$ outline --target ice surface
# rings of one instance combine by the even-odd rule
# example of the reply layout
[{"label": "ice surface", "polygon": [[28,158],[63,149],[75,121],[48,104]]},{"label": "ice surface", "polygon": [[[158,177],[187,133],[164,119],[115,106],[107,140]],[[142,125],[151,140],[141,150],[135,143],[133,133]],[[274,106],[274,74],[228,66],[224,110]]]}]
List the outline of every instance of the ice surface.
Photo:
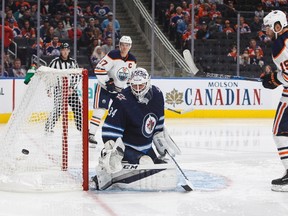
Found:
[{"label": "ice surface", "polygon": [[[213,216],[283,216],[288,214],[288,193],[272,192],[270,188],[270,183],[273,178],[281,177],[284,171],[281,163],[277,155],[276,148],[273,141],[271,131],[273,119],[167,119],[166,124],[172,137],[182,150],[182,155],[175,158],[195,187],[195,191],[187,193],[180,189],[172,192],[109,191],[103,192],[96,191],[82,192],[42,193],[24,193],[0,192],[0,215],[11,216],[37,216],[41,215],[66,216],[88,216],[92,215],[103,216],[156,215]],[[96,159],[102,147],[101,143],[96,149],[90,149],[90,163],[92,172],[96,163]]]}]

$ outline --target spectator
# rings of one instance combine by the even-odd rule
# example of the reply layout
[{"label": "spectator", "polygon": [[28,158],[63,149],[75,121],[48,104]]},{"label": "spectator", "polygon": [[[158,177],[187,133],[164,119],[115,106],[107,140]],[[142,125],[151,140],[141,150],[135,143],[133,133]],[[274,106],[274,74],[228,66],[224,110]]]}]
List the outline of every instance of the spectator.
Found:
[{"label": "spectator", "polygon": [[227,54],[228,57],[232,57],[231,58],[233,62],[237,62],[237,46],[236,45],[232,45],[231,51]]},{"label": "spectator", "polygon": [[268,37],[264,31],[259,31],[258,33],[258,37],[261,42],[267,43],[271,42],[271,38],[269,36]]},{"label": "spectator", "polygon": [[91,56],[90,55],[90,60],[93,68],[95,68],[98,63],[105,55],[102,51],[102,47],[100,46],[96,46]]},{"label": "spectator", "polygon": [[261,31],[263,23],[262,22],[258,16],[254,16],[253,22],[250,24],[251,32],[256,32]]},{"label": "spectator", "polygon": [[210,5],[207,3],[203,3],[205,4],[201,4],[199,8],[198,15],[200,21],[203,21],[203,17],[206,22],[210,21],[209,13],[210,9]]},{"label": "spectator", "polygon": [[35,42],[32,46],[31,55],[37,55],[37,50],[38,46],[39,46],[39,56],[41,57],[44,53],[45,52],[45,48],[44,50],[45,46],[43,41],[40,37],[40,40],[39,45],[38,44],[36,40]]},{"label": "spectator", "polygon": [[22,0],[18,0],[15,4],[16,8],[19,9],[22,7],[25,7],[23,8],[27,9],[31,8],[31,6],[29,2]]},{"label": "spectator", "polygon": [[86,21],[84,16],[80,16],[79,21],[77,24],[77,28],[79,28],[83,33],[84,29],[88,27],[88,25]]},{"label": "spectator", "polygon": [[105,41],[105,43],[106,44],[102,45],[102,50],[105,55],[113,49],[113,42],[112,38],[108,37],[107,37]]},{"label": "spectator", "polygon": [[37,21],[37,4],[32,4],[31,7],[31,12],[30,13],[31,19],[34,24],[33,28],[34,26],[35,28]]},{"label": "spectator", "polygon": [[32,20],[31,13],[31,9],[26,9],[22,17],[20,19],[19,17],[18,24],[20,29],[22,29],[24,26],[26,21],[29,21],[29,26],[33,27],[34,29],[35,25],[33,18]]},{"label": "spectator", "polygon": [[22,5],[19,10],[17,10],[14,14],[13,12],[13,16],[17,22],[18,22],[18,21],[23,15],[26,9],[27,8],[23,5]]},{"label": "spectator", "polygon": [[[191,47],[191,38],[192,28],[192,24],[189,24],[187,29],[182,36],[183,45],[183,49],[190,49]],[[198,27],[194,27],[194,31],[193,38],[196,39],[196,34],[198,30]]]},{"label": "spectator", "polygon": [[206,22],[207,21],[202,21],[201,26],[200,24],[200,28],[197,32],[196,35],[196,39],[200,39],[205,40],[209,38],[210,36],[210,34],[208,30],[208,26]]},{"label": "spectator", "polygon": [[255,52],[255,57],[254,55],[251,59],[250,57],[250,64],[259,65],[261,67],[263,67],[264,63],[264,59],[262,53],[261,55],[260,49],[256,49]]},{"label": "spectator", "polygon": [[10,7],[8,8],[12,10],[12,13],[14,13],[19,9],[16,7],[16,3],[15,0],[9,0],[7,1],[6,2],[6,7]]},{"label": "spectator", "polygon": [[246,65],[250,64],[250,59],[248,49],[245,49],[243,53],[240,57],[240,65],[246,66]]},{"label": "spectator", "polygon": [[24,21],[24,26],[21,30],[21,34],[27,39],[36,38],[36,33],[35,29],[30,26],[30,24],[29,20],[25,20],[27,21]]},{"label": "spectator", "polygon": [[223,29],[223,33],[224,31],[226,34],[233,33],[236,31],[231,27],[230,22],[229,20],[225,20],[225,25]]},{"label": "spectator", "polygon": [[54,10],[53,12],[53,6],[51,2],[49,1],[51,0],[43,0],[42,2],[41,0],[40,12],[42,16],[51,16],[49,15],[53,14]]},{"label": "spectator", "polygon": [[[4,26],[4,52],[7,53],[8,51],[8,49],[10,45],[14,38],[13,31],[10,27],[6,26]],[[0,35],[0,39],[1,41],[3,37],[2,36],[2,25],[0,25],[0,30],[1,28]]]},{"label": "spectator", "polygon": [[54,28],[55,27],[51,26],[46,30],[46,32],[43,37],[42,39],[43,39],[44,44],[47,44],[51,42],[55,34],[54,35],[55,30],[54,32]]},{"label": "spectator", "polygon": [[262,3],[259,3],[256,8],[255,13],[254,11],[255,15],[255,16],[259,17],[260,20],[263,20],[264,15],[264,11],[263,8]]},{"label": "spectator", "polygon": [[9,53],[8,54],[4,54],[4,67],[5,71],[7,71],[8,72],[12,67],[13,66],[11,61]]},{"label": "spectator", "polygon": [[5,21],[5,25],[8,25],[9,20],[13,19],[15,21],[15,25],[18,26],[18,23],[17,23],[15,18],[14,17],[11,9],[10,9],[6,12]]},{"label": "spectator", "polygon": [[88,47],[92,42],[94,38],[93,32],[91,28],[87,27],[82,33],[82,34],[79,40],[79,46],[84,47]]},{"label": "spectator", "polygon": [[65,14],[69,13],[69,8],[67,4],[66,5],[66,0],[57,0],[59,1],[55,6],[56,9],[57,7],[57,12],[60,12],[61,14]]},{"label": "spectator", "polygon": [[[102,32],[99,28],[95,28],[97,29],[94,29],[93,33],[93,37],[96,39],[100,40],[102,43],[103,39],[103,35]],[[116,32],[115,33],[116,35]]]},{"label": "spectator", "polygon": [[40,26],[40,38],[42,38],[43,39],[45,34],[46,34],[47,31],[50,27],[49,20],[47,16],[44,20],[43,25]]},{"label": "spectator", "polygon": [[187,29],[188,26],[190,22],[189,15],[187,14],[185,14],[183,20],[179,21],[178,25],[177,23],[176,44],[176,49],[180,49],[181,48],[183,43],[182,42],[182,36]]},{"label": "spectator", "polygon": [[213,20],[210,22],[209,29],[210,34],[213,36],[213,34],[221,32],[223,32],[223,30],[222,17],[220,16],[218,16],[214,19],[216,20]]},{"label": "spectator", "polygon": [[99,3],[95,5],[93,9],[93,13],[95,17],[96,17],[102,21],[105,19],[110,11],[110,10],[109,6],[104,4],[104,0],[100,0],[97,2]]},{"label": "spectator", "polygon": [[72,28],[73,22],[71,19],[71,18],[70,14],[66,14],[64,17],[63,21],[64,29],[67,31]]},{"label": "spectator", "polygon": [[210,20],[214,20],[218,17],[222,17],[222,16],[221,12],[217,10],[217,7],[215,3],[213,3],[212,5],[211,3],[211,8],[208,14],[209,14]]},{"label": "spectator", "polygon": [[18,37],[22,37],[22,31],[18,28],[19,27],[14,25],[15,21],[14,19],[9,19],[8,24],[8,25],[13,31],[13,36],[14,38]]},{"label": "spectator", "polygon": [[[241,35],[242,34],[247,33],[251,33],[251,30],[249,25],[245,22],[245,18],[242,16],[240,16],[240,28],[239,26],[240,30]],[[235,26],[235,29],[237,29],[238,25],[237,27],[237,23]]]},{"label": "spectator", "polygon": [[266,65],[263,67],[263,71],[260,76],[261,77],[262,77],[268,74],[271,74],[273,71],[271,66],[270,65]]},{"label": "spectator", "polygon": [[170,23],[170,19],[173,17],[176,12],[176,9],[174,4],[172,3],[170,3],[169,7],[165,12],[165,17],[163,21],[164,25],[164,31],[167,32],[168,32]]},{"label": "spectator", "polygon": [[[110,11],[107,15],[108,18],[102,21],[104,22],[101,23],[101,28],[103,32],[104,30],[107,26],[109,22],[113,22],[113,13],[111,12]],[[120,25],[118,20],[116,18],[114,24],[115,31],[118,31],[120,34]]]},{"label": "spectator", "polygon": [[249,57],[252,58],[256,56],[256,49],[258,49],[260,53],[260,54],[263,58],[264,54],[262,49],[259,45],[258,47],[256,40],[252,38],[253,39],[250,39],[249,43],[249,47],[247,47],[248,53],[249,53]]},{"label": "spectator", "polygon": [[69,39],[67,30],[63,28],[65,27],[64,26],[63,21],[59,21],[57,27],[54,32],[54,34],[56,37],[57,35],[60,40],[62,39],[66,40],[64,39]]},{"label": "spectator", "polygon": [[[111,21],[107,26],[105,30],[104,28],[103,37],[104,41],[107,37],[111,37],[112,39],[113,35],[113,25]],[[117,44],[121,36],[120,35],[116,30],[115,33],[115,40]]]},{"label": "spectator", "polygon": [[46,55],[53,56],[60,56],[60,50],[61,42],[60,44],[58,36],[53,36],[53,40],[50,43],[46,44],[46,49],[45,51]]},{"label": "spectator", "polygon": [[61,11],[57,11],[53,18],[50,20],[50,25],[54,27],[54,29],[57,28],[59,22],[62,21],[62,15]]},{"label": "spectator", "polygon": [[88,24],[87,28],[90,28],[93,32],[96,27],[95,23],[95,19],[94,18],[90,18]]},{"label": "spectator", "polygon": [[96,38],[94,38],[92,42],[88,47],[88,55],[91,56],[97,46],[101,46],[102,44],[101,45],[101,40],[100,40]]},{"label": "spectator", "polygon": [[[75,29],[72,24],[72,28],[68,30],[68,36],[71,41],[75,40],[74,39],[74,29]],[[82,35],[82,31],[81,30],[77,28],[76,31],[76,35],[78,41],[80,39]]]},{"label": "spectator", "polygon": [[25,77],[26,75],[26,69],[22,67],[22,64],[20,59],[18,58],[16,58],[13,63],[13,64],[12,68],[8,71],[9,77]]},{"label": "spectator", "polygon": [[91,5],[87,5],[83,13],[84,16],[88,17],[92,17],[93,15],[92,8],[91,10]]},{"label": "spectator", "polygon": [[[83,11],[81,7],[77,5],[76,8],[76,12],[77,16],[83,16]],[[74,14],[74,3],[72,4],[68,7],[69,11],[70,14]]]},{"label": "spectator", "polygon": [[184,16],[182,12],[182,8],[181,7],[177,7],[176,10],[176,14],[170,19],[169,30],[169,39],[173,41],[175,40],[176,32],[177,28],[177,24],[181,22],[183,20],[183,16]]}]

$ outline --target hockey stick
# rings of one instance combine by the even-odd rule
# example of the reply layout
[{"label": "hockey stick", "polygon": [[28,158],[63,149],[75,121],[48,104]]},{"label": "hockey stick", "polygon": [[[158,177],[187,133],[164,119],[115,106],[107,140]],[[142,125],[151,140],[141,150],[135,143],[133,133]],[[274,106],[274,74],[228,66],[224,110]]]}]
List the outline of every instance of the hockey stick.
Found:
[{"label": "hockey stick", "polygon": [[195,109],[192,107],[188,107],[188,108],[184,110],[179,110],[181,111],[173,109],[166,107],[164,107],[168,110],[174,112],[178,114],[184,114],[192,111]]},{"label": "hockey stick", "polygon": [[181,185],[185,191],[193,191],[193,187],[192,184],[187,177],[177,162],[167,150],[164,151],[170,156],[170,157],[173,161],[177,167],[178,169],[181,173],[184,178],[185,182],[185,184]]},{"label": "hockey stick", "polygon": [[[238,76],[223,74],[209,73],[205,73],[204,71],[205,77],[214,78],[234,79],[243,80],[251,81],[262,82],[262,79],[260,78],[254,78]],[[196,66],[192,57],[190,50],[186,49],[183,52],[183,56],[190,69],[191,73],[192,73],[195,75],[199,70]]]}]

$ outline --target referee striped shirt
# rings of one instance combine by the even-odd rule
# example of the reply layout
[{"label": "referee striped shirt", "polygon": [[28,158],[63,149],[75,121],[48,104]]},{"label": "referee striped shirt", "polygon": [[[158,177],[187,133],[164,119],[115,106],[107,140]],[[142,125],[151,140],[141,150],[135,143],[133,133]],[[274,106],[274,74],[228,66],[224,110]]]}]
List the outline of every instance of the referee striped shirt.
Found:
[{"label": "referee striped shirt", "polygon": [[70,57],[69,56],[67,60],[63,60],[61,57],[57,57],[53,59],[49,65],[49,67],[57,69],[68,69],[79,68],[78,64],[77,64],[76,60]]},{"label": "referee striped shirt", "polygon": [[[63,60],[60,55],[59,57],[54,58],[50,63],[49,66],[50,68],[59,69],[70,69],[79,68],[78,64],[77,64],[76,60],[70,57],[69,56],[67,60]],[[79,81],[75,75],[72,75],[70,80],[70,84],[69,87],[75,89],[77,88],[77,85]]]}]

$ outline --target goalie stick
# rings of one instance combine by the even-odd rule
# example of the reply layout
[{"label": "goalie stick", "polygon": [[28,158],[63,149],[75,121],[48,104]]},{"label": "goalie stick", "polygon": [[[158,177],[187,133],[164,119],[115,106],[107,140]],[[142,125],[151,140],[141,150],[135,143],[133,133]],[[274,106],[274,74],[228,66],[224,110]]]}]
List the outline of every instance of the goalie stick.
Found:
[{"label": "goalie stick", "polygon": [[178,114],[184,114],[192,111],[195,109],[193,107],[189,107],[186,109],[178,111],[180,110],[177,110],[173,109],[166,107],[164,107],[168,110],[174,112]]},{"label": "goalie stick", "polygon": [[165,151],[170,157],[173,161],[177,167],[178,169],[181,173],[184,178],[185,182],[186,183],[181,185],[185,191],[193,191],[193,187],[192,184],[187,177],[177,162],[171,154],[166,150]]},{"label": "goalie stick", "polygon": [[[260,78],[254,78],[231,75],[223,74],[209,73],[205,73],[204,71],[205,77],[214,78],[234,79],[243,80],[251,81],[262,82],[262,79]],[[196,75],[199,70],[196,66],[192,57],[190,50],[186,49],[183,52],[183,56],[190,69],[190,72],[194,75]]]}]

